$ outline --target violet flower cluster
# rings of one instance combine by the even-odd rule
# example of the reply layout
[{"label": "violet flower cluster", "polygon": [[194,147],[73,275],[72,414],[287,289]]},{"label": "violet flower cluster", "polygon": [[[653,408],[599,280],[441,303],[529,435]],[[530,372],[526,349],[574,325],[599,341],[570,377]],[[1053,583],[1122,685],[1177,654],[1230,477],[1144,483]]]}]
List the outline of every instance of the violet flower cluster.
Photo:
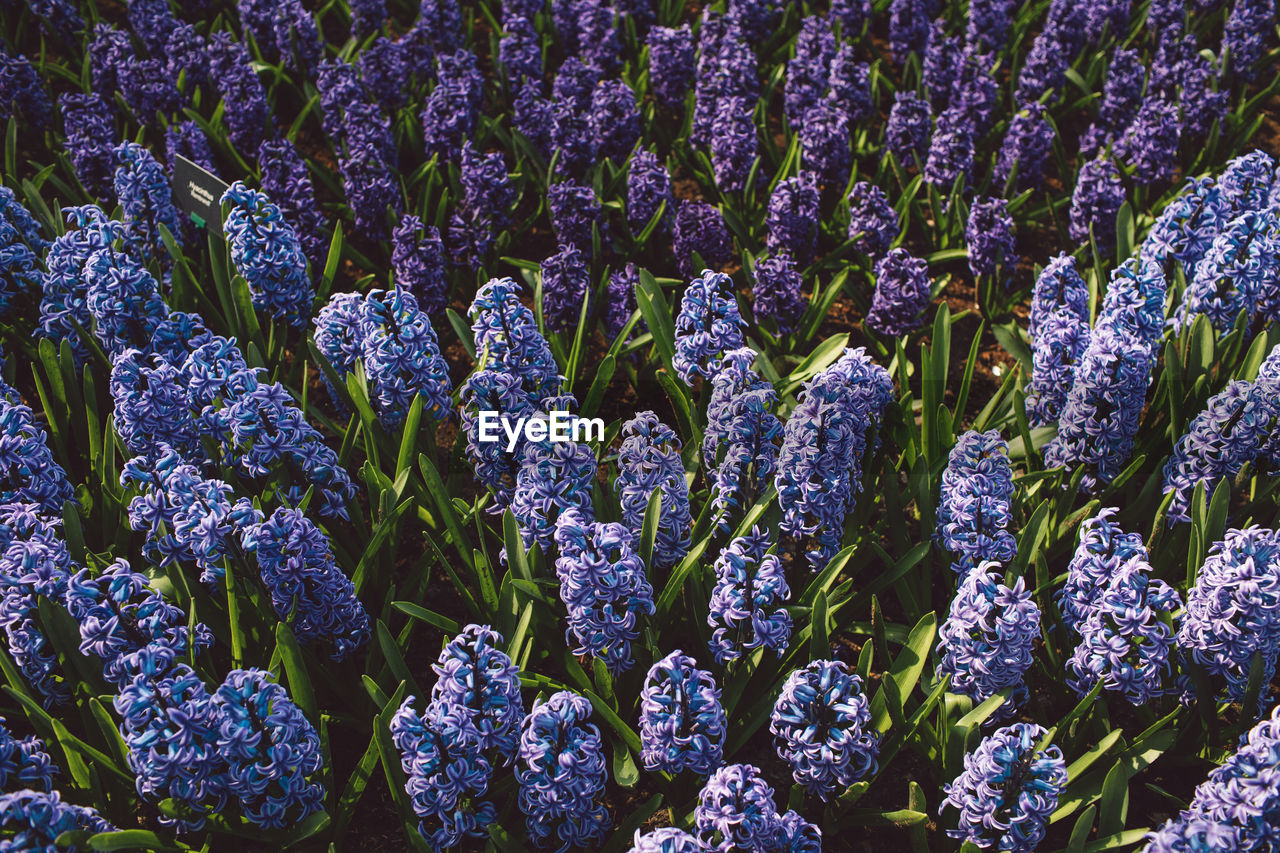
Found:
[{"label": "violet flower cluster", "polygon": [[307,259],[295,230],[284,218],[279,208],[263,194],[250,189],[238,180],[226,192],[220,201],[230,207],[223,224],[233,263],[248,284],[254,307],[276,318],[283,318],[296,327],[304,327],[309,319],[314,293],[307,270]]},{"label": "violet flower cluster", "polygon": [[1182,608],[1182,602],[1177,592],[1165,582],[1152,576],[1152,568],[1142,555],[1128,558],[1089,601],[1084,619],[1074,626],[1081,640],[1066,665],[1068,685],[1082,698],[1100,681],[1104,690],[1122,694],[1131,704],[1140,705],[1170,690],[1173,679],[1174,630],[1162,616]]},{"label": "violet flower cluster", "polygon": [[809,172],[802,172],[797,176],[780,180],[770,195],[766,217],[766,248],[772,253],[788,252],[798,264],[806,264],[811,260],[816,243],[818,228],[820,197],[816,176]]},{"label": "violet flower cluster", "polygon": [[540,441],[530,440],[525,442],[516,474],[510,507],[519,525],[524,547],[531,548],[535,543],[548,553],[555,539],[557,519],[567,510],[576,509],[581,513],[583,523],[593,522],[592,485],[596,481],[597,465],[595,453],[589,445],[576,442],[555,442],[545,439]]},{"label": "violet flower cluster", "polygon": [[1275,828],[1274,815],[1280,804],[1280,788],[1277,784],[1276,768],[1280,760],[1280,706],[1258,723],[1241,739],[1237,749],[1198,786],[1188,807],[1153,833],[1144,853],[1174,853],[1178,851],[1206,851],[1210,853],[1227,853],[1231,851],[1265,851],[1274,843]]},{"label": "violet flower cluster", "polygon": [[480,745],[481,738],[471,716],[464,707],[447,701],[433,700],[421,715],[413,706],[416,697],[407,696],[389,722],[392,741],[400,754],[401,767],[407,779],[405,789],[415,814],[420,818],[418,832],[438,850],[454,847],[467,838],[477,838],[487,836],[487,828],[496,818],[496,806],[486,799],[492,768]]},{"label": "violet flower cluster", "polygon": [[672,568],[689,552],[693,523],[679,437],[670,427],[662,423],[654,412],[645,410],[623,424],[618,455],[618,476],[614,483],[624,525],[638,541],[641,534],[648,505],[654,493],[661,493],[661,505],[652,559],[655,568]]},{"label": "violet flower cluster", "polygon": [[1220,392],[1212,397],[1178,440],[1163,469],[1164,493],[1174,495],[1167,509],[1167,518],[1174,523],[1189,522],[1191,501],[1197,486],[1202,484],[1208,500],[1219,482],[1232,480],[1248,463],[1258,457],[1274,428],[1280,405],[1277,386],[1264,380],[1257,383],[1234,379]]},{"label": "violet flower cluster", "polygon": [[694,815],[695,835],[704,850],[723,851],[785,850],[797,853],[821,853],[821,831],[794,811],[779,813],[774,802],[774,790],[762,777],[759,769],[749,764],[733,764],[721,767],[709,778],[700,793]]},{"label": "violet flower cluster", "polygon": [[949,836],[984,847],[994,847],[1010,853],[1032,853],[1043,839],[1051,816],[1067,783],[1067,767],[1058,746],[1038,747],[1047,732],[1036,724],[1016,723],[993,731],[964,760],[964,771],[943,789],[947,796],[942,807],[952,806],[959,811],[957,829],[946,831]]},{"label": "violet flower cluster", "polygon": [[860,676],[851,673],[841,661],[819,660],[791,672],[772,710],[770,728],[780,757],[791,766],[795,782],[825,800],[878,770],[879,734],[872,728],[869,704]]},{"label": "violet flower cluster", "polygon": [[631,644],[639,638],[639,617],[654,614],[653,590],[646,576],[644,562],[634,549],[632,532],[620,523],[590,523],[577,509],[567,508],[556,519],[554,537],[559,553],[555,562],[560,597],[568,613],[567,642],[574,644],[573,654],[590,655],[603,662],[615,677],[635,664]]},{"label": "violet flower cluster", "polygon": [[878,431],[885,408],[893,397],[893,382],[887,372],[860,349],[847,349],[837,362],[807,382],[792,416],[786,422],[782,447],[778,457],[776,482],[779,504],[784,515],[780,527],[787,535],[813,543],[806,555],[811,569],[818,572],[836,554],[846,520],[861,492],[862,459],[868,448],[878,445]]},{"label": "violet flower cluster", "polygon": [[1026,399],[1028,420],[1035,426],[1044,426],[1057,421],[1075,377],[1075,368],[1089,341],[1089,295],[1087,286],[1076,270],[1074,257],[1063,253],[1051,260],[1038,277],[1033,291],[1028,328],[1032,346],[1033,368]]},{"label": "violet flower cluster", "polygon": [[937,510],[937,538],[942,547],[956,556],[951,568],[962,576],[985,562],[1008,563],[1016,554],[1016,540],[1009,529],[1013,491],[1012,471],[1007,452],[1007,444],[995,430],[981,433],[971,430],[959,437],[948,458],[948,464],[942,476],[941,492]]},{"label": "violet flower cluster", "polygon": [[464,709],[477,729],[479,745],[494,765],[508,765],[514,760],[521,724],[524,718],[524,706],[520,691],[519,671],[502,648],[503,637],[487,626],[470,624],[446,643],[432,669],[437,677],[432,693],[432,701]]},{"label": "violet flower cluster", "polygon": [[718,371],[726,352],[745,346],[743,331],[744,322],[739,312],[732,281],[728,275],[707,269],[687,285],[682,297],[680,310],[675,321],[675,354],[672,365],[680,377],[687,385],[692,385],[696,377],[710,379]]},{"label": "violet flower cluster", "polygon": [[720,701],[720,692],[711,674],[697,668],[695,659],[676,649],[650,668],[640,693],[640,717],[641,759],[646,770],[677,774],[687,770],[698,776],[708,776],[721,765],[723,743],[727,733],[725,712]]},{"label": "violet flower cluster", "polygon": [[1211,676],[1226,683],[1226,695],[1237,702],[1245,695],[1251,667],[1256,656],[1262,657],[1263,684],[1269,683],[1275,670],[1277,654],[1280,649],[1280,536],[1273,530],[1252,526],[1244,529],[1231,529],[1209,549],[1208,556],[1197,572],[1194,585],[1187,593],[1186,605],[1176,640],[1182,659],[1202,668]]},{"label": "violet flower cluster", "polygon": [[1016,263],[1017,257],[1012,218],[1003,199],[979,197],[974,200],[966,226],[965,237],[969,260],[969,268],[975,278],[982,276],[994,276],[999,268],[1007,269]]},{"label": "violet flower cluster", "polygon": [[1012,586],[1006,586],[996,563],[982,563],[964,577],[951,603],[948,617],[940,629],[937,651],[941,657],[936,672],[938,678],[950,675],[950,690],[967,696],[979,703],[1005,690],[1011,690],[1010,696],[997,714],[1006,718],[1026,699],[1027,691],[1022,678],[1032,662],[1032,645],[1040,634],[1040,611],[1020,576]]},{"label": "violet flower cluster", "polygon": [[870,310],[866,317],[866,324],[876,332],[891,337],[897,337],[908,333],[921,325],[923,313],[930,301],[931,289],[927,261],[913,256],[904,247],[891,250],[875,263],[876,284]]},{"label": "violet flower cluster", "polygon": [[241,534],[244,551],[256,559],[262,582],[268,591],[276,617],[290,626],[300,642],[324,647],[333,660],[341,660],[367,643],[370,633],[370,619],[351,582],[336,565],[328,537],[299,510],[280,507],[270,517],[247,528]]},{"label": "violet flower cluster", "polygon": [[1068,567],[1067,578],[1063,586],[1054,596],[1063,622],[1068,629],[1078,634],[1095,601],[1105,588],[1109,579],[1118,574],[1123,566],[1135,557],[1146,562],[1147,554],[1141,535],[1124,531],[1111,517],[1119,511],[1113,507],[1106,507],[1082,522],[1078,543]]},{"label": "violet flower cluster", "polygon": [[713,630],[710,648],[717,662],[723,665],[744,657],[757,648],[770,649],[780,658],[791,639],[792,619],[785,607],[791,596],[781,561],[777,555],[769,552],[772,544],[767,532],[754,525],[751,531],[732,540],[722,551],[714,566],[715,581],[708,608],[707,623]]},{"label": "violet flower cluster", "polygon": [[525,815],[528,834],[536,846],[589,847],[600,843],[611,823],[608,811],[598,800],[603,791],[607,777],[604,742],[597,726],[589,722],[592,704],[582,696],[563,690],[535,705],[526,719],[521,733],[517,769],[520,809]]},{"label": "violet flower cluster", "polygon": [[897,214],[883,189],[869,181],[859,181],[853,185],[848,196],[850,215],[848,234],[858,251],[877,261],[888,252],[892,244],[898,237],[900,232]]},{"label": "violet flower cluster", "polygon": [[751,366],[756,356],[755,352],[747,347],[726,352],[720,368],[712,378],[712,388],[704,431],[701,458],[704,475],[712,483],[714,511],[721,531],[727,531],[730,517],[746,510],[764,491],[776,471],[777,456],[783,433],[783,424],[776,414],[777,393],[771,384],[761,379]]}]

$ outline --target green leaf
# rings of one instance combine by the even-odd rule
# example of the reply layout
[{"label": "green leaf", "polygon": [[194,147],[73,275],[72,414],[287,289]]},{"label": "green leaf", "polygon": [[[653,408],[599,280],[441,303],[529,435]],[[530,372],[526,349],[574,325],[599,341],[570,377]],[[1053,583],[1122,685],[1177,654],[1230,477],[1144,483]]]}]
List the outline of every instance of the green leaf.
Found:
[{"label": "green leaf", "polygon": [[1096,810],[1095,806],[1089,806],[1078,818],[1071,833],[1065,853],[1083,853],[1087,839],[1091,831]]},{"label": "green leaf", "polygon": [[334,831],[334,837],[339,838],[343,837],[346,828],[365,791],[379,760],[377,737],[371,737],[363,756],[352,771],[338,802]]},{"label": "green leaf", "polygon": [[1128,792],[1129,772],[1122,762],[1117,762],[1108,773],[1104,782],[1101,796],[1098,829],[1099,836],[1107,836],[1120,832],[1123,828],[1128,806]]},{"label": "green leaf", "polygon": [[511,511],[507,510],[503,516],[503,536],[507,563],[516,577],[531,581],[533,576],[528,561],[528,553],[525,548],[519,529],[519,525]]},{"label": "green leaf", "polygon": [[282,840],[282,845],[287,849],[314,837],[322,832],[331,825],[332,820],[328,812],[320,811],[310,815],[291,828]]},{"label": "green leaf", "polygon": [[843,353],[848,344],[849,333],[841,333],[828,338],[814,348],[810,354],[796,366],[786,378],[785,383],[779,391],[781,397],[791,396],[806,381],[816,375],[836,361]]},{"label": "green leaf", "polygon": [[456,634],[462,630],[462,626],[455,620],[408,601],[394,601],[392,606],[412,618],[429,624],[448,634]]},{"label": "green leaf", "polygon": [[[937,615],[931,611],[925,614],[912,629],[903,648],[893,663],[888,674],[894,681],[900,697],[908,697],[916,685],[927,663],[937,628]],[[888,731],[890,718],[882,688],[873,699],[870,706],[873,724],[881,732]]]},{"label": "green leaf", "polygon": [[98,833],[90,836],[87,843],[89,848],[94,851],[114,851],[143,849],[147,850],[170,851],[180,849],[167,844],[154,832],[138,829],[124,830]]},{"label": "green leaf", "polygon": [[397,478],[411,466],[416,446],[424,404],[424,400],[421,394],[417,393],[413,398],[404,423],[399,452],[397,457],[396,474]]},{"label": "green leaf", "polygon": [[636,286],[637,305],[640,310],[653,337],[654,344],[658,351],[667,370],[673,370],[672,366],[676,351],[675,344],[674,324],[670,308],[660,287],[650,273],[642,269],[639,273],[639,281]]},{"label": "green leaf", "polygon": [[314,691],[300,647],[294,634],[289,625],[284,622],[276,622],[276,637],[277,647],[289,685],[289,694],[295,703],[313,724],[319,724],[320,714],[316,703]]},{"label": "green leaf", "polygon": [[616,357],[612,354],[606,354],[601,361],[597,369],[595,377],[583,401],[580,411],[580,417],[587,418],[594,416],[614,375],[616,368]]},{"label": "green leaf", "polygon": [[662,489],[654,489],[649,499],[643,519],[638,550],[643,565],[647,571],[651,571],[653,566],[652,559],[658,529],[661,518],[662,498]]},{"label": "green leaf", "polygon": [[830,647],[827,599],[825,592],[819,592],[814,601],[811,616],[811,623],[810,652],[812,660],[820,660],[830,657]]}]

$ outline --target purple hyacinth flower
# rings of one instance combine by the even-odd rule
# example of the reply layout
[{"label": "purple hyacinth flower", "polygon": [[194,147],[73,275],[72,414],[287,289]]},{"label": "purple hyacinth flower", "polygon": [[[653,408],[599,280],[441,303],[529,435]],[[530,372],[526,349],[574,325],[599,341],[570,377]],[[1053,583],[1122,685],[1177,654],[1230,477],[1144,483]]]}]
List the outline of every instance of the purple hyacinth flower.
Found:
[{"label": "purple hyacinth flower", "polygon": [[488,626],[470,624],[446,643],[432,669],[437,678],[431,700],[462,709],[470,718],[478,733],[479,746],[494,765],[509,765],[514,761],[521,724],[524,718],[524,706],[520,691],[519,671],[503,648],[503,637]]},{"label": "purple hyacinth flower", "polygon": [[683,105],[690,81],[694,77],[695,55],[692,35],[688,23],[678,28],[654,27],[650,29],[647,40],[649,51],[649,78],[651,87],[659,102],[670,109]]},{"label": "purple hyacinth flower", "polygon": [[928,156],[931,117],[929,103],[912,91],[898,91],[886,124],[886,146],[903,167],[925,164]]},{"label": "purple hyacinth flower", "polygon": [[270,672],[256,669],[233,669],[213,694],[211,703],[217,716],[217,747],[227,764],[224,779],[227,795],[237,801],[245,818],[258,828],[278,830],[296,824],[324,807],[325,787],[319,780],[324,760],[319,733]]},{"label": "purple hyacinth flower", "polygon": [[445,274],[444,250],[439,231],[435,226],[424,226],[420,218],[407,214],[393,232],[392,245],[392,265],[397,285],[403,287],[415,295],[421,308],[425,313],[433,315],[441,313],[447,305],[448,283]]},{"label": "purple hyacinth flower", "polygon": [[792,672],[786,681],[773,709],[770,726],[779,756],[790,765],[796,783],[825,800],[878,770],[880,737],[872,725],[869,702],[860,677],[850,672],[842,661],[818,660]]},{"label": "purple hyacinth flower", "polygon": [[712,379],[712,391],[707,410],[707,423],[703,435],[702,460],[705,476],[712,483],[717,524],[724,531],[729,525],[729,516],[745,510],[761,495],[775,472],[778,448],[783,432],[782,423],[775,413],[777,394],[771,384],[761,379],[751,366],[756,354],[749,347],[727,352]]},{"label": "purple hyacinth flower", "polygon": [[1280,758],[1280,711],[1274,708],[1269,715],[1254,726],[1240,741],[1237,749],[1198,786],[1188,808],[1162,826],[1154,835],[1144,853],[1173,853],[1177,851],[1216,853],[1234,853],[1240,851],[1264,851],[1273,843],[1274,825],[1272,818],[1276,810],[1278,797],[1272,780],[1276,763]]},{"label": "purple hyacinth flower", "polygon": [[1270,683],[1274,671],[1280,642],[1280,536],[1273,530],[1252,526],[1244,529],[1229,529],[1221,540],[1211,546],[1207,557],[1197,573],[1194,585],[1187,593],[1186,605],[1177,637],[1177,644],[1183,659],[1203,668],[1211,676],[1226,682],[1229,700],[1240,701],[1246,692],[1254,659],[1261,656],[1263,671],[1262,684]]},{"label": "purple hyacinth flower", "polygon": [[463,143],[473,134],[482,95],[483,81],[476,56],[465,48],[449,53],[442,53],[437,56],[437,80],[420,113],[427,156],[436,155],[443,161],[454,160],[460,155]]},{"label": "purple hyacinth flower", "polygon": [[580,443],[530,439],[525,441],[515,479],[510,508],[519,525],[524,547],[529,548],[536,544],[548,553],[553,545],[557,519],[566,509],[578,509],[585,523],[593,521],[592,484],[596,481],[597,465],[595,454],[589,445]]},{"label": "purple hyacinth flower", "polygon": [[509,86],[514,90],[529,85],[529,81],[539,81],[542,76],[542,54],[538,35],[530,18],[525,15],[505,15],[502,23],[504,32],[500,40],[499,51],[499,58]]},{"label": "purple hyacinth flower", "polygon": [[39,76],[27,57],[20,54],[12,57],[7,51],[0,51],[0,120],[7,124],[12,118],[40,129],[49,127],[52,120],[52,104]]},{"label": "purple hyacinth flower", "polygon": [[1246,464],[1258,456],[1273,429],[1279,406],[1275,396],[1276,388],[1268,382],[1255,383],[1234,379],[1219,393],[1210,398],[1205,407],[1192,421],[1187,430],[1178,440],[1163,470],[1163,492],[1174,496],[1166,512],[1171,524],[1191,522],[1190,505],[1197,485],[1203,484],[1206,499],[1211,498],[1219,482],[1233,480]]},{"label": "purple hyacinth flower", "polygon": [[559,552],[555,562],[561,600],[565,605],[569,622],[564,636],[576,655],[591,656],[602,662],[614,677],[630,669],[634,662],[632,645],[640,636],[640,616],[654,613],[653,590],[646,576],[644,562],[634,549],[634,534],[624,523],[590,523],[575,508],[565,508],[556,519],[554,537]]},{"label": "purple hyacinth flower", "polygon": [[731,541],[722,551],[714,566],[716,581],[709,604],[707,623],[713,630],[710,647],[718,663],[723,664],[739,659],[756,648],[767,648],[781,657],[791,637],[792,619],[785,607],[791,596],[781,561],[776,554],[767,553],[771,547],[769,536],[756,525],[750,532]]},{"label": "purple hyacinth flower", "polygon": [[1116,144],[1115,151],[1121,161],[1133,168],[1134,178],[1138,183],[1147,184],[1171,179],[1177,162],[1177,155],[1181,129],[1176,105],[1161,98],[1148,97],[1138,112],[1134,120]]},{"label": "purple hyacinth flower", "polygon": [[714,128],[710,145],[712,162],[717,187],[723,192],[739,192],[745,190],[758,154],[758,144],[752,106],[745,97],[727,96],[718,101]]},{"label": "purple hyacinth flower", "polygon": [[1112,506],[1100,510],[1081,524],[1078,543],[1068,567],[1067,581],[1054,596],[1062,618],[1068,629],[1079,635],[1082,624],[1110,578],[1117,575],[1124,564],[1136,557],[1146,561],[1147,552],[1140,534],[1126,532],[1110,518],[1119,511]]},{"label": "purple hyacinth flower", "polygon": [[479,838],[487,835],[487,827],[496,820],[496,807],[485,797],[492,775],[492,766],[483,753],[480,734],[467,707],[444,699],[433,700],[421,714],[413,707],[416,697],[408,695],[389,722],[392,741],[400,755],[402,769],[406,778],[405,789],[415,814],[420,818],[418,832],[439,850],[454,847],[467,838]]},{"label": "purple hyacinth flower", "polygon": [[799,130],[802,164],[817,173],[824,182],[843,187],[847,178],[850,165],[850,142],[849,115],[831,100],[822,99],[806,110],[801,121]]},{"label": "purple hyacinth flower", "polygon": [[820,197],[816,176],[809,172],[802,172],[796,176],[779,181],[770,196],[766,220],[766,248],[774,254],[786,250],[798,263],[805,264],[811,260],[817,239]]},{"label": "purple hyacinth flower", "polygon": [[618,474],[614,486],[622,512],[622,521],[638,541],[642,534],[647,507],[654,493],[661,491],[661,506],[652,557],[653,567],[673,568],[689,551],[692,522],[687,483],[681,458],[681,443],[675,431],[661,422],[653,411],[643,411],[622,425],[618,457]]},{"label": "purple hyacinth flower", "polygon": [[729,276],[708,269],[699,277],[690,282],[684,292],[675,324],[676,353],[673,362],[676,372],[687,385],[692,385],[696,376],[709,380],[718,370],[725,353],[744,346],[743,329],[745,324],[739,312],[732,281]]},{"label": "purple hyacinth flower", "polygon": [[1058,746],[1037,747],[1048,732],[1036,724],[1016,723],[997,730],[982,740],[976,748],[964,758],[964,771],[943,789],[947,796],[941,807],[952,806],[959,811],[957,829],[946,831],[949,836],[986,848],[994,848],[1011,853],[1032,853],[1043,839],[1051,817],[1067,784],[1067,767]]},{"label": "purple hyacinth flower", "polygon": [[1043,315],[1032,341],[1032,372],[1026,392],[1025,404],[1028,420],[1034,427],[1053,425],[1060,417],[1076,375],[1076,369],[1088,345],[1091,328],[1086,321],[1066,310],[1058,309]]},{"label": "purple hyacinth flower", "polygon": [[661,218],[655,227],[655,232],[666,233],[675,215],[675,206],[670,176],[665,166],[654,153],[646,149],[640,149],[632,156],[628,170],[626,210],[629,223],[633,231],[638,234],[662,211]]},{"label": "purple hyacinth flower", "polygon": [[267,312],[270,316],[287,320],[292,325],[304,328],[310,317],[314,293],[307,269],[307,260],[296,232],[266,195],[253,191],[237,180],[226,192],[221,201],[230,208],[223,223],[233,263],[248,285],[255,309]]},{"label": "purple hyacinth flower", "polygon": [[948,458],[948,464],[943,474],[937,513],[936,540],[949,552],[957,556],[952,568],[962,575],[985,562],[1008,563],[1016,554],[1016,541],[1009,529],[1013,490],[1012,471],[1006,443],[995,430],[982,433],[970,430],[959,437]]},{"label": "purple hyacinth flower", "polygon": [[224,114],[230,139],[237,149],[246,154],[256,152],[265,138],[270,115],[265,90],[251,64],[251,59],[244,45],[235,41],[230,33],[218,32],[210,37],[207,50],[210,77],[214,82],[224,104]]},{"label": "purple hyacinth flower", "polygon": [[672,248],[679,269],[685,276],[691,276],[696,268],[694,254],[701,258],[703,263],[717,270],[730,261],[734,249],[721,212],[716,208],[704,202],[680,200],[677,205],[673,231]]},{"label": "purple hyacinth flower", "polygon": [[1264,0],[1235,0],[1225,26],[1223,41],[1223,52],[1227,55],[1230,71],[1244,81],[1252,81],[1257,73],[1257,64],[1270,42],[1270,37],[1275,21],[1275,7]]},{"label": "purple hyacinth flower", "polygon": [[[602,319],[606,336],[611,341],[620,335],[637,309],[635,290],[640,281],[639,272],[634,263],[628,262],[623,268],[610,273]],[[633,328],[633,333],[647,328],[641,318]]]},{"label": "purple hyacinth flower", "polygon": [[776,483],[780,508],[783,512],[781,530],[789,536],[813,544],[806,557],[812,570],[821,570],[836,553],[843,536],[845,522],[862,489],[862,460],[869,446],[878,446],[878,433],[884,410],[893,395],[893,382],[887,371],[859,349],[847,349],[836,363],[806,382],[796,409],[786,423],[783,444],[778,457]]},{"label": "purple hyacinth flower", "polygon": [[1006,718],[1028,698],[1023,678],[1032,661],[1032,646],[1040,634],[1040,611],[1020,576],[1011,587],[1005,585],[997,563],[984,562],[972,569],[963,579],[951,603],[948,617],[940,629],[937,651],[941,658],[936,671],[936,677],[950,676],[950,691],[968,696],[977,704],[1005,690],[1012,692],[996,715]]},{"label": "purple hyacinth flower", "polygon": [[1057,434],[1043,450],[1046,467],[1066,467],[1070,472],[1083,467],[1081,490],[1092,493],[1112,480],[1129,460],[1145,400],[1146,387],[1154,362],[1145,344],[1136,336],[1123,330],[1099,324],[1094,330],[1074,372],[1074,380],[1061,411]]},{"label": "purple hyacinth flower", "polygon": [[115,170],[114,149],[117,143],[113,114],[107,103],[96,93],[67,93],[60,97],[58,103],[63,119],[66,148],[81,184],[98,199],[109,202],[114,199],[113,175]]},{"label": "purple hyacinth flower", "polygon": [[535,705],[525,721],[521,736],[516,776],[519,783],[519,806],[525,816],[527,833],[537,847],[566,846],[590,847],[600,843],[611,823],[608,809],[597,800],[603,792],[607,777],[604,742],[597,725],[588,722],[592,706],[588,700],[572,692],[562,691]]},{"label": "purple hyacinth flower", "polygon": [[890,4],[889,38],[891,52],[894,62],[900,65],[904,64],[911,53],[919,53],[926,47],[929,33],[929,18],[926,0],[893,0]]},{"label": "purple hyacinth flower", "polygon": [[136,143],[125,141],[115,148],[114,152],[117,165],[114,176],[114,188],[124,212],[125,222],[124,239],[128,250],[137,254],[144,260],[160,260],[165,267],[168,255],[159,230],[161,224],[168,230],[176,245],[181,248],[183,244],[178,212],[172,201],[172,191],[164,171],[149,150]]},{"label": "purple hyacinth flower", "polygon": [[1101,156],[1084,163],[1079,172],[1070,207],[1068,231],[1072,239],[1081,242],[1089,240],[1091,233],[1101,250],[1109,252],[1114,245],[1116,215],[1125,199],[1125,190],[1119,170],[1109,157]]},{"label": "purple hyacinth flower", "polygon": [[95,809],[63,802],[58,791],[45,792],[25,789],[0,795],[0,836],[15,849],[36,850],[58,850],[57,839],[65,833],[84,833],[89,835],[116,831],[116,827],[100,816]]},{"label": "purple hyacinth flower", "polygon": [[495,278],[487,282],[478,290],[468,311],[477,353],[484,355],[486,367],[502,370],[514,376],[537,402],[559,394],[562,381],[549,344],[538,331],[534,313],[519,300],[523,290],[512,278]]},{"label": "purple hyacinth flower", "polygon": [[1064,85],[1070,53],[1063,44],[1057,31],[1046,27],[1035,39],[1020,72],[1014,102],[1022,104],[1039,101],[1046,92],[1052,93],[1050,99],[1055,101],[1057,91]]},{"label": "purple hyacinth flower", "polygon": [[639,113],[635,94],[627,84],[620,80],[601,80],[596,86],[592,94],[590,110],[587,123],[591,134],[597,141],[597,154],[620,163],[628,157],[641,134]]},{"label": "purple hyacinth flower", "polygon": [[1180,609],[1182,602],[1176,591],[1163,581],[1152,576],[1152,568],[1141,555],[1127,560],[1105,583],[1089,604],[1084,619],[1077,627],[1081,640],[1066,665],[1068,685],[1082,698],[1100,681],[1104,690],[1122,694],[1131,704],[1140,705],[1170,690],[1173,681],[1171,653],[1174,645],[1173,631],[1160,615]]},{"label": "purple hyacinth flower", "polygon": [[1046,120],[1044,106],[1033,102],[1022,107],[1013,117],[1002,144],[993,176],[997,187],[1004,187],[1016,170],[1017,180],[1013,189],[1039,188],[1043,185],[1045,177],[1045,166],[1055,135],[1054,127]]},{"label": "purple hyacinth flower", "polygon": [[975,278],[982,276],[994,276],[999,268],[1007,269],[1016,264],[1017,258],[1012,218],[1009,214],[1004,199],[978,196],[972,204],[965,234],[971,272]]},{"label": "purple hyacinth flower", "polygon": [[693,658],[677,649],[649,668],[640,696],[640,716],[641,758],[646,770],[677,774],[688,769],[698,776],[708,776],[721,764],[723,742],[726,735],[726,716],[720,701],[720,692],[711,674],[698,668]]},{"label": "purple hyacinth flower", "polygon": [[753,315],[757,322],[766,318],[773,320],[780,334],[786,334],[793,330],[796,322],[803,313],[808,303],[801,292],[801,276],[791,255],[785,250],[781,253],[759,260],[754,267],[753,302]]},{"label": "purple hyacinth flower", "polygon": [[908,333],[922,324],[922,314],[930,302],[931,288],[926,261],[912,256],[905,248],[891,250],[875,263],[876,286],[870,310],[866,317],[866,324],[879,334],[895,337]]},{"label": "purple hyacinth flower", "polygon": [[541,265],[542,283],[543,313],[547,327],[552,331],[564,331],[572,327],[580,316],[583,306],[589,303],[592,289],[587,261],[577,245],[561,243],[558,252],[545,259]]},{"label": "purple hyacinth flower", "polygon": [[874,260],[879,260],[888,250],[899,235],[898,216],[883,189],[867,181],[859,181],[852,186],[848,198],[850,213],[848,236],[855,241],[854,245],[856,249]]},{"label": "purple hyacinth flower", "polygon": [[942,192],[949,193],[959,178],[963,176],[966,184],[971,181],[974,164],[974,130],[969,118],[961,108],[949,107],[940,114],[929,144],[928,158],[924,165],[924,179]]}]

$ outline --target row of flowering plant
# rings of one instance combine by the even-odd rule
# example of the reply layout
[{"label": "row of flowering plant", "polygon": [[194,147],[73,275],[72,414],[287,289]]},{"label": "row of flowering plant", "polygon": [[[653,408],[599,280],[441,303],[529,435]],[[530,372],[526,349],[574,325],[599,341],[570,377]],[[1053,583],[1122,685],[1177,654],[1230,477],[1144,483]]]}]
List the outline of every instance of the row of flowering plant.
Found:
[{"label": "row of flowering plant", "polygon": [[[5,129],[0,224],[0,849],[424,849],[672,851],[952,850],[1264,850],[1279,830],[1273,681],[1280,638],[1280,328],[1280,173],[1262,126],[1275,83],[1275,9],[1256,0],[1130,3],[723,0],[694,7],[641,0],[199,3],[135,0],[122,7],[35,0],[0,8],[0,121]],[[555,441],[544,429],[485,435],[492,413],[510,422],[599,417],[604,431]],[[179,156],[229,181],[194,218]]]}]

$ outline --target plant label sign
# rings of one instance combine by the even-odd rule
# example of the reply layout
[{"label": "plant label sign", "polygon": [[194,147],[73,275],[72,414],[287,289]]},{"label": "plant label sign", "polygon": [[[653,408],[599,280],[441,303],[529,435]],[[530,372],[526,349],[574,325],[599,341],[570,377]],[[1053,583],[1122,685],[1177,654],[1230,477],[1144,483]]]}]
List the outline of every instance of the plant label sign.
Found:
[{"label": "plant label sign", "polygon": [[174,203],[198,225],[204,227],[219,237],[223,236],[221,201],[222,196],[229,187],[227,183],[199,165],[180,155],[174,155],[172,186]]}]

